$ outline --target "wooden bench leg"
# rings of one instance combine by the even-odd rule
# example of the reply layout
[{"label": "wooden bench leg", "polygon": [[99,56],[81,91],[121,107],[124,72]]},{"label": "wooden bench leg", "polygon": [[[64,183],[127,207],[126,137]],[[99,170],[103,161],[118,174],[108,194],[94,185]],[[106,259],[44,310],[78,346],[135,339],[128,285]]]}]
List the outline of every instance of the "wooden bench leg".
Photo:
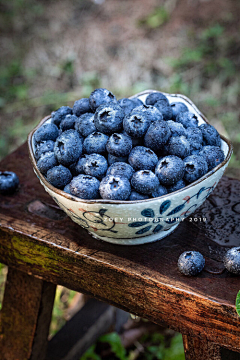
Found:
[{"label": "wooden bench leg", "polygon": [[191,337],[186,335],[182,335],[185,354],[185,359],[188,360],[222,360],[222,358],[220,352],[220,346],[214,344],[214,343],[207,341],[201,340],[196,337]]},{"label": "wooden bench leg", "polygon": [[55,294],[56,286],[52,284],[36,278],[9,267],[1,313],[0,336],[0,348],[1,360],[43,360],[47,349],[47,340]]}]

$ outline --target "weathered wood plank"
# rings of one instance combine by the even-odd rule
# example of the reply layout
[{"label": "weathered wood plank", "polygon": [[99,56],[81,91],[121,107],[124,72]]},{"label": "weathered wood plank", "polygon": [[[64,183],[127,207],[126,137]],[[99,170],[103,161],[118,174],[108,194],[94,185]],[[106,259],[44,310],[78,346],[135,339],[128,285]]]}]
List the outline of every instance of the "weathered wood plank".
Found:
[{"label": "weathered wood plank", "polygon": [[204,360],[202,359],[210,360],[222,360],[222,358],[220,352],[220,346],[214,344],[206,340],[201,340],[197,338],[184,335],[183,336],[183,340],[185,355],[185,359],[188,360]]},{"label": "weathered wood plank", "polygon": [[1,360],[24,360],[28,359],[35,360],[43,360],[45,354],[47,343],[47,339],[52,309],[53,301],[55,292],[52,290],[56,287],[52,284],[48,284],[44,281],[35,278],[20,271],[9,267],[3,302],[1,318],[0,341],[0,348]]}]

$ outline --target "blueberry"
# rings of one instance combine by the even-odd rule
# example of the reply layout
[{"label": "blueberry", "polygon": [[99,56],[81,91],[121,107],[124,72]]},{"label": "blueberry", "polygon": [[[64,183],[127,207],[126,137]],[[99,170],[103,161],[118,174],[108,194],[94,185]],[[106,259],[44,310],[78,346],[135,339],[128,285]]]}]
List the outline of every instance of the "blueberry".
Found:
[{"label": "blueberry", "polygon": [[[112,102],[117,103],[116,97],[108,90],[104,88],[100,88],[96,89],[90,94],[89,101],[90,106],[93,112],[94,111],[99,107],[99,106],[103,104],[107,105]],[[99,130],[101,131],[100,128]]]},{"label": "blueberry", "polygon": [[62,165],[57,165],[59,166],[56,166],[47,171],[47,175],[46,177],[48,182],[57,188],[62,189],[71,181],[72,177],[70,170]]},{"label": "blueberry", "polygon": [[221,140],[220,136],[218,132],[214,127],[209,124],[203,124],[199,126],[199,127],[202,132],[204,142],[205,140],[205,145],[208,145],[221,147]]},{"label": "blueberry", "polygon": [[200,253],[196,251],[185,251],[185,252],[181,254],[178,260],[178,268],[180,272],[184,275],[189,276],[195,276],[200,273],[203,269],[205,265],[205,260],[201,253]]},{"label": "blueberry", "polygon": [[121,131],[123,122],[123,119],[125,115],[123,110],[119,105],[114,103],[109,103],[111,104],[104,104],[99,106],[96,111],[94,117],[94,123],[97,130],[101,132],[109,135],[110,134]]},{"label": "blueberry", "polygon": [[87,98],[82,98],[74,102],[73,108],[72,110],[73,114],[79,117],[84,114],[86,113],[90,113],[91,112],[91,108],[89,103],[89,99]]},{"label": "blueberry", "polygon": [[57,126],[51,123],[45,123],[39,128],[38,128],[34,134],[34,139],[35,143],[39,144],[39,143],[44,141],[49,140],[55,141],[58,136],[58,131],[59,133]]},{"label": "blueberry", "polygon": [[118,162],[126,162],[128,161],[128,157],[119,157],[109,154],[108,155],[108,163],[110,166],[115,163]]},{"label": "blueberry", "polygon": [[[202,144],[203,138],[202,133],[199,127],[190,127],[186,129],[185,130],[186,138],[191,142],[196,142]],[[175,124],[179,124],[179,125],[181,124],[177,123]]]},{"label": "blueberry", "polygon": [[186,136],[186,130],[183,125],[172,120],[168,120],[167,123],[169,127],[171,132],[171,136],[173,137],[174,136],[182,136],[180,135]]},{"label": "blueberry", "polygon": [[115,133],[111,135],[107,142],[106,147],[107,151],[112,155],[119,157],[123,157],[129,155],[132,149],[132,141],[130,137],[123,134],[117,133]]},{"label": "blueberry", "polygon": [[134,138],[140,138],[145,135],[147,131],[150,124],[150,122],[146,115],[146,114],[138,112],[136,113],[134,112],[124,118],[123,123],[123,127],[126,133],[130,136]]},{"label": "blueberry", "polygon": [[197,142],[190,142],[190,155],[199,155],[199,154],[202,149],[202,144],[201,144]]},{"label": "blueberry", "polygon": [[71,194],[70,187],[70,183],[68,184],[64,187],[63,191],[69,194]]},{"label": "blueberry", "polygon": [[76,175],[82,174],[84,173],[83,166],[86,160],[88,155],[87,154],[83,154],[78,160],[77,162],[70,165],[69,164],[69,168],[73,176],[78,176]]},{"label": "blueberry", "polygon": [[97,130],[95,126],[94,119],[94,114],[92,113],[86,113],[80,116],[78,121],[76,124],[75,129],[84,137],[86,137]]},{"label": "blueberry", "polygon": [[198,127],[198,120],[197,116],[193,113],[188,111],[184,112],[182,112],[178,114],[176,118],[176,122],[178,122],[182,124],[185,128],[196,127]]},{"label": "blueberry", "polygon": [[154,92],[152,93],[151,93],[147,96],[146,101],[145,101],[147,105],[153,105],[159,100],[163,100],[168,101],[167,97],[163,94],[160,92]]},{"label": "blueberry", "polygon": [[83,174],[81,174],[76,177],[74,177],[70,183],[70,188],[71,194],[80,198],[85,199],[98,199],[99,197],[99,189],[100,181],[97,179],[95,177]]},{"label": "blueberry", "polygon": [[125,115],[125,116],[130,114],[131,111],[136,107],[136,103],[130,99],[126,98],[121,98],[123,99],[118,100],[118,103],[124,111]]},{"label": "blueberry", "polygon": [[125,177],[129,180],[131,179],[134,172],[133,168],[128,164],[124,162],[116,162],[109,167],[107,171],[107,175],[112,175],[121,177]]},{"label": "blueberry", "polygon": [[160,120],[153,122],[148,129],[146,135],[145,133],[144,141],[144,145],[154,151],[158,151],[158,150],[162,149],[163,145],[165,145],[171,135],[171,132],[167,122]]},{"label": "blueberry", "polygon": [[131,98],[131,99],[134,103],[136,106],[136,107],[139,106],[143,105],[143,103],[139,98],[135,97]]},{"label": "blueberry", "polygon": [[108,165],[107,161],[104,156],[94,153],[92,154],[87,156],[83,164],[83,169],[85,173],[85,174],[90,175],[99,179],[101,179],[104,177],[108,167]]},{"label": "blueberry", "polygon": [[223,260],[225,268],[230,272],[234,274],[239,275],[240,273],[240,247],[234,247],[227,251],[225,255]]},{"label": "blueberry", "polygon": [[213,146],[207,145],[206,147],[205,145],[199,153],[199,155],[203,156],[206,160],[208,165],[208,169],[210,170],[212,169],[223,161],[225,157],[224,152],[217,146]]},{"label": "blueberry", "polygon": [[40,158],[37,162],[37,166],[40,172],[45,175],[49,169],[50,169],[58,165],[58,162],[55,156],[54,152],[47,152],[43,154],[42,154]]},{"label": "blueberry", "polygon": [[72,115],[68,114],[61,122],[59,126],[60,130],[62,130],[62,132],[63,132],[70,129],[74,129],[76,121],[77,121],[77,117],[74,115]]},{"label": "blueberry", "polygon": [[185,170],[184,179],[185,180],[189,183],[191,183],[198,179],[208,172],[208,166],[206,161],[204,157],[203,156],[195,155],[190,155],[184,159]]},{"label": "blueberry", "polygon": [[54,141],[50,140],[48,140],[41,142],[37,147],[35,152],[35,156],[36,160],[39,160],[42,154],[43,154],[50,151],[51,152],[53,151],[54,147]]},{"label": "blueberry", "polygon": [[142,170],[154,170],[155,167],[158,161],[158,158],[156,154],[150,149],[146,147],[142,146],[136,146],[136,147],[132,149],[131,153],[129,154],[128,161],[135,171]]},{"label": "blueberry", "polygon": [[82,141],[79,136],[76,130],[68,130],[64,132],[57,138],[57,139],[55,143],[54,150],[55,155],[59,163],[65,166],[68,166],[78,160],[82,153]]},{"label": "blueberry", "polygon": [[59,126],[61,122],[68,114],[72,114],[72,109],[70,107],[66,106],[62,106],[57,110],[53,112],[52,111],[51,118],[51,122],[57,126]]},{"label": "blueberry", "polygon": [[141,194],[133,190],[132,191],[130,195],[129,200],[133,201],[137,200],[141,200],[148,199],[149,197],[149,196],[145,194]]},{"label": "blueberry", "polygon": [[163,100],[158,100],[154,105],[159,111],[162,115],[164,120],[171,120],[172,118],[172,109],[170,105],[169,104],[168,100],[162,99]]},{"label": "blueberry", "polygon": [[167,187],[168,194],[169,193],[170,193],[181,189],[185,187],[186,185],[186,184],[183,179],[180,179],[178,182],[173,185]]},{"label": "blueberry", "polygon": [[129,181],[127,178],[113,175],[107,175],[101,182],[99,188],[100,194],[103,199],[120,200],[126,200],[129,198],[131,191],[131,186]]},{"label": "blueberry", "polygon": [[0,193],[3,195],[9,195],[15,192],[19,185],[19,179],[17,175],[13,172],[7,171],[0,171]]},{"label": "blueberry", "polygon": [[100,132],[94,132],[92,133],[86,137],[83,143],[83,149],[85,153],[90,154],[95,153],[104,154],[106,151],[106,145],[109,138],[107,135]]},{"label": "blueberry", "polygon": [[176,184],[177,182],[183,178],[184,173],[185,169],[184,167],[184,163],[182,159],[178,157],[173,155],[169,155],[169,156],[164,157],[158,162],[156,167],[155,172],[161,184],[165,185],[167,186]]},{"label": "blueberry", "polygon": [[184,158],[190,155],[190,144],[188,140],[187,140],[185,136],[175,136],[170,138],[168,143],[167,146],[168,152],[170,155],[174,155],[180,157],[180,158]]},{"label": "blueberry", "polygon": [[188,108],[184,103],[180,102],[174,102],[170,104],[172,111],[172,119],[175,120],[176,120],[176,118],[179,113],[188,111]]},{"label": "blueberry", "polygon": [[167,194],[168,192],[166,188],[167,187],[162,186],[164,185],[159,184],[158,188],[153,192],[152,192],[151,196],[155,198],[155,197],[159,197]]},{"label": "blueberry", "polygon": [[132,137],[129,135],[127,133],[124,129],[122,132],[122,134],[123,134],[127,136],[129,136],[129,137],[132,141],[132,147],[139,146],[143,145],[143,137],[139,138],[136,138]]},{"label": "blueberry", "polygon": [[140,193],[145,194],[151,195],[153,193],[158,190],[159,185],[159,181],[157,177],[152,171],[148,170],[141,170],[134,173],[131,180],[131,184],[134,189],[135,190]]},{"label": "blueberry", "polygon": [[131,113],[131,115],[138,114],[142,114],[142,113],[146,116],[150,123],[159,120],[163,120],[163,116],[162,115],[156,107],[151,105],[146,105],[144,104],[140,106],[135,108],[134,109]]}]

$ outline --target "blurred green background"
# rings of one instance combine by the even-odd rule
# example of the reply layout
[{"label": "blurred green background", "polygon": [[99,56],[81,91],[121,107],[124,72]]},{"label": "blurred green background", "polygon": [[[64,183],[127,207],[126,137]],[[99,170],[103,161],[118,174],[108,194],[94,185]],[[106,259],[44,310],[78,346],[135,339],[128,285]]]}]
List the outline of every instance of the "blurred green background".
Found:
[{"label": "blurred green background", "polygon": [[[120,0],[60,0],[0,0],[0,160],[25,141],[28,133],[41,119],[62,105],[72,106],[75,100],[88,96],[96,87],[105,87],[112,91],[118,98],[129,96],[146,89],[154,89],[172,93],[180,93],[189,97],[207,117],[219,132],[231,139],[234,147],[234,153],[227,171],[228,175],[240,178],[240,48],[240,1],[206,0],[185,1],[181,0],[158,1],[154,0]],[[154,335],[148,339],[143,339],[145,352],[137,357],[120,351],[115,357],[125,359],[184,359],[180,335],[176,337],[170,349],[174,354],[166,353],[164,337],[158,338]],[[65,322],[63,314],[70,305],[76,293],[58,288],[51,328],[51,335]],[[0,265],[0,303],[3,293],[3,285],[6,274],[6,268]],[[90,351],[89,359],[98,358],[93,346]],[[107,342],[119,343],[116,339],[108,338]]]}]

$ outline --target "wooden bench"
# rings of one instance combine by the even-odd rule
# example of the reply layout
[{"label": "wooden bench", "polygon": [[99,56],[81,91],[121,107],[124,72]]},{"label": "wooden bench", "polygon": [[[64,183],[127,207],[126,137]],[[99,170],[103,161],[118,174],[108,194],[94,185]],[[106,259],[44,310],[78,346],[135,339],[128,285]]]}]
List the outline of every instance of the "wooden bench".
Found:
[{"label": "wooden bench", "polygon": [[[68,218],[56,205],[45,191],[34,174],[28,157],[27,146],[24,144],[0,163],[0,170],[14,170],[19,176],[21,185],[19,191],[11,196],[0,196],[0,261],[9,267],[1,315],[0,342],[0,360],[46,359],[47,339],[53,304],[56,284],[84,293],[111,305],[182,333],[186,359],[240,359],[240,317],[236,314],[235,303],[236,296],[240,288],[240,277],[229,274],[224,268],[221,260],[227,245],[240,245],[240,181],[224,177],[206,202],[194,215],[184,221],[173,234],[159,242],[138,246],[119,246],[93,239],[87,232]],[[177,261],[180,254],[187,250],[198,250],[203,254],[206,260],[205,270],[197,277],[186,277],[180,274],[177,267]],[[205,216],[207,221],[202,221]]]}]

